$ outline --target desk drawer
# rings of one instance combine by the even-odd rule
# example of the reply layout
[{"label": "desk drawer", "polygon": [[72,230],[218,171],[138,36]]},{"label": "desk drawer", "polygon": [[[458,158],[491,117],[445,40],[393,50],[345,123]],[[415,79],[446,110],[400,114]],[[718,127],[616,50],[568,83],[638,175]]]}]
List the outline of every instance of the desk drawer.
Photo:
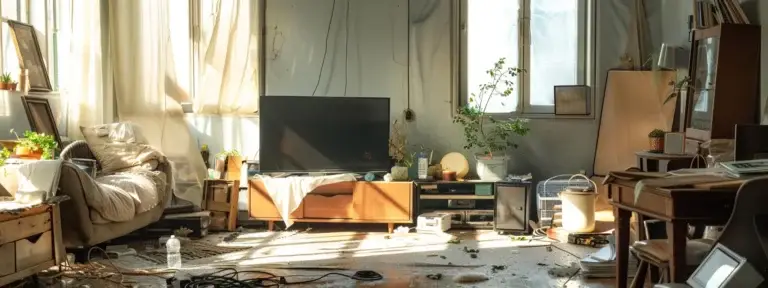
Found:
[{"label": "desk drawer", "polygon": [[326,195],[321,195],[309,194],[304,199],[304,218],[310,218],[329,219],[333,218],[338,219],[350,219],[355,218],[356,214],[353,207],[353,196],[350,194]]},{"label": "desk drawer", "polygon": [[17,271],[20,271],[54,259],[53,254],[53,239],[51,231],[47,231],[39,235],[32,236],[16,241],[15,247],[16,261],[16,267]]},{"label": "desk drawer", "polygon": [[12,242],[0,245],[0,255],[2,255],[0,258],[0,277],[11,274],[16,272],[15,249],[15,242]]},{"label": "desk drawer", "polygon": [[626,206],[637,207],[638,210],[651,213],[657,216],[672,217],[672,204],[670,199],[654,193],[648,192],[642,192],[639,196],[636,203],[634,197],[634,189],[619,186],[618,197],[616,198],[617,202],[626,205]]}]

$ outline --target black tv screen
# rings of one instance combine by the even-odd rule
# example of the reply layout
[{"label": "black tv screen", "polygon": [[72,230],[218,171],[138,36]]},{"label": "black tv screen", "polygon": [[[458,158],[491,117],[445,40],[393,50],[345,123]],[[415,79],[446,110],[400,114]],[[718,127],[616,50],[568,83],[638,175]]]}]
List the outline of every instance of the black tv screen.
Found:
[{"label": "black tv screen", "polygon": [[389,170],[390,160],[388,153],[389,129],[389,98],[383,98],[276,96],[265,96],[260,98],[260,167],[262,172],[270,173],[277,172],[353,172],[360,173]]}]

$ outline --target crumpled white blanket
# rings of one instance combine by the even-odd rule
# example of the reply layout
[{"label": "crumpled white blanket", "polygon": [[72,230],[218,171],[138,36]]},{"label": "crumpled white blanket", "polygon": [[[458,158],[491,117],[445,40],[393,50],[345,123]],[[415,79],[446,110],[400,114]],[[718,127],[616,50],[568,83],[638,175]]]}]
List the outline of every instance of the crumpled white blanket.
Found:
[{"label": "crumpled white blanket", "polygon": [[14,165],[7,163],[0,172],[4,175],[11,173],[16,173],[10,177],[15,177],[17,186],[12,188],[15,192],[15,200],[22,203],[29,204],[38,204],[49,198],[55,196],[57,190],[59,179],[62,160],[41,160],[39,161],[19,161],[19,165]]},{"label": "crumpled white blanket", "polygon": [[299,207],[305,196],[320,186],[349,181],[356,181],[355,174],[336,174],[338,175],[316,176],[293,176],[282,178],[275,178],[261,175],[256,177],[260,179],[263,183],[276,208],[288,229],[295,221],[288,218],[290,214]]}]

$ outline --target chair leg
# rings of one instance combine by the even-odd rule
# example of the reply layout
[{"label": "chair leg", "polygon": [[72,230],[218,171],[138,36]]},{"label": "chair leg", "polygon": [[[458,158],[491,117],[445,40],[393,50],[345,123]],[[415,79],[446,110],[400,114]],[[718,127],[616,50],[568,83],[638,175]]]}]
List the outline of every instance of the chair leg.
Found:
[{"label": "chair leg", "polygon": [[662,279],[661,275],[661,271],[662,269],[656,266],[652,266],[650,269],[650,279],[651,283],[661,283]]},{"label": "chair leg", "polygon": [[632,288],[643,288],[645,280],[649,266],[646,262],[641,260],[639,263],[638,269],[630,286]]}]

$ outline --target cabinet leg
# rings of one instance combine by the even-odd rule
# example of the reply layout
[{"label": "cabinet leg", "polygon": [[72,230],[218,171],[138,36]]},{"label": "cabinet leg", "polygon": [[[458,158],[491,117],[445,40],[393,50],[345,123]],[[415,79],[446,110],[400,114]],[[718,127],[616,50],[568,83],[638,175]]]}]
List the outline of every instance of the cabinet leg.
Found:
[{"label": "cabinet leg", "polygon": [[274,221],[267,221],[268,231],[274,231]]},{"label": "cabinet leg", "polygon": [[388,233],[391,233],[389,234],[393,233],[394,229],[394,223],[387,223]]}]

